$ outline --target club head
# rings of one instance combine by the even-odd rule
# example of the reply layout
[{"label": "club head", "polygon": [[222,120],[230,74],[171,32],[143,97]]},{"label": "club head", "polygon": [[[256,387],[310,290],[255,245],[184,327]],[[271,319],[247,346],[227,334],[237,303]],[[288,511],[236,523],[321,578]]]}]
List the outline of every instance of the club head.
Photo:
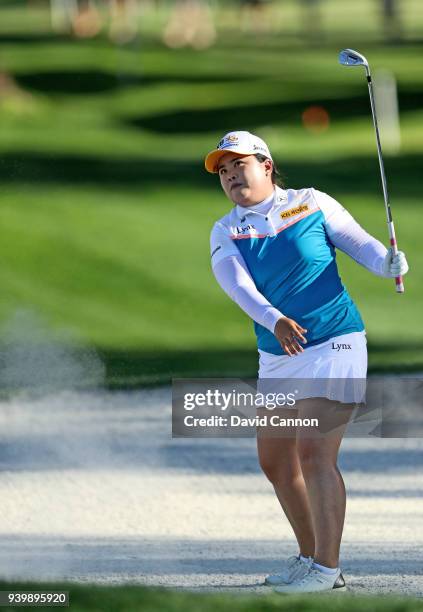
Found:
[{"label": "club head", "polygon": [[343,49],[339,54],[339,64],[347,66],[363,66],[368,68],[368,63],[365,57],[361,54],[354,50],[350,49]]}]

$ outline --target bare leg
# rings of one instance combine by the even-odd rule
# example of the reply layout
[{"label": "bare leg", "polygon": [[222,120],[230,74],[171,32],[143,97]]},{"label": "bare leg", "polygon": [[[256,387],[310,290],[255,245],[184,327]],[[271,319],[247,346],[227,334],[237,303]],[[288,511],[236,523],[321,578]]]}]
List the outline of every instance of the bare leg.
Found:
[{"label": "bare leg", "polygon": [[338,452],[346,426],[352,413],[353,405],[344,405],[325,399],[318,398],[303,401],[298,403],[298,414],[300,418],[318,418],[321,425],[319,434],[303,428],[298,428],[297,435],[297,447],[299,459],[307,490],[311,510],[315,541],[314,558],[316,562],[328,567],[338,567],[339,561],[339,552],[345,516],[346,496],[344,483],[337,465]]},{"label": "bare leg", "polygon": [[[261,468],[273,486],[278,499],[282,508],[292,527],[298,543],[300,551],[303,556],[314,556],[314,537],[310,506],[307,493],[306,486],[302,472],[297,450],[297,444],[294,430],[291,437],[271,437],[266,428],[259,428],[257,435],[258,456]],[[286,410],[287,417],[291,418],[296,416],[296,410]],[[268,411],[263,412],[258,414],[269,414]]]}]

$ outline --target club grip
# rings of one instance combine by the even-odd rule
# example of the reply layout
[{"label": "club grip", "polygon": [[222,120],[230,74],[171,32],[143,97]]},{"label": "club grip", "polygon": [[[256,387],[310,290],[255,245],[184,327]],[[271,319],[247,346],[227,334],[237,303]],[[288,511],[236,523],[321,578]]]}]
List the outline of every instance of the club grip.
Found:
[{"label": "club grip", "polygon": [[[391,221],[390,228],[390,242],[392,249],[393,255],[396,255],[398,251],[394,228],[393,229],[393,224]],[[396,292],[399,293],[404,293],[405,290],[402,276],[397,276],[399,277],[395,277]]]},{"label": "club grip", "polygon": [[396,288],[396,292],[399,293],[404,293],[405,290],[404,287],[402,276],[397,276],[399,277],[395,277]]}]

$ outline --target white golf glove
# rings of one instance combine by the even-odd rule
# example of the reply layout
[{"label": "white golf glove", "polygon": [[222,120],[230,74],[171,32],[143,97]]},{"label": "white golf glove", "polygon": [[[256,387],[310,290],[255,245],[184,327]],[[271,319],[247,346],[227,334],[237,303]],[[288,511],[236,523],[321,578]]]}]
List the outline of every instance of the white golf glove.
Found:
[{"label": "white golf glove", "polygon": [[389,248],[383,264],[383,272],[385,277],[391,278],[404,275],[408,272],[409,268],[404,252],[400,251],[394,256],[392,254],[392,248]]}]

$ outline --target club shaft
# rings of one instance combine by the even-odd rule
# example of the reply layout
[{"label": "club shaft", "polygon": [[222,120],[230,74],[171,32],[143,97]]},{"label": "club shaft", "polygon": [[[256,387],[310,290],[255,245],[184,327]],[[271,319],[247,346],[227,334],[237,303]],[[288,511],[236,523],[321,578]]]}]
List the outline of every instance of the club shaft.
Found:
[{"label": "club shaft", "polygon": [[[379,132],[377,120],[374,96],[370,69],[366,65],[366,71],[371,107],[373,122],[376,138],[378,156],[383,192],[388,228],[391,248],[394,256],[398,253],[398,249],[396,239],[395,232],[389,200],[385,173]],[[399,294],[404,292],[404,286],[402,277],[395,277],[396,290]]]},{"label": "club shaft", "polygon": [[374,96],[372,82],[370,72],[367,68],[367,80],[368,84],[372,115],[376,138],[378,157],[380,169],[384,199],[387,218],[388,223],[392,221],[392,216],[390,207],[389,202],[387,186],[383,160],[381,146],[380,138],[377,120]]}]

